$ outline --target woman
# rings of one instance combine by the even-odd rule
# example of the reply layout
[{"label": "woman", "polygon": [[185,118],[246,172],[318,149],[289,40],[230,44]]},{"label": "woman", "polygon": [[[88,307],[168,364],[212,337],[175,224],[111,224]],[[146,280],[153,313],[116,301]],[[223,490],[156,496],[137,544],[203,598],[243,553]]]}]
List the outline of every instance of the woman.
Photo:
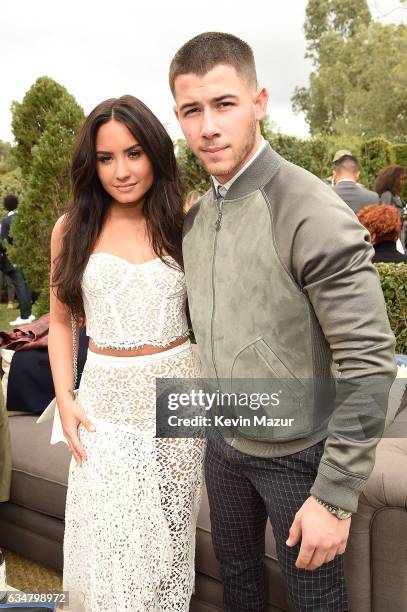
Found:
[{"label": "woman", "polygon": [[202,195],[199,191],[195,190],[190,190],[187,194],[185,198],[184,207],[184,212],[187,213],[199,200],[202,196]]},{"label": "woman", "polygon": [[370,205],[365,207],[356,213],[359,220],[366,228],[370,233],[372,245],[374,246],[375,253],[372,259],[373,263],[385,262],[386,263],[407,263],[407,256],[402,254],[397,251],[396,243],[400,235],[401,222],[399,214],[394,206],[377,204],[379,205]]},{"label": "woman", "polygon": [[[92,111],[80,132],[71,168],[72,201],[65,215],[57,221],[51,239],[51,298],[49,348],[53,378],[64,433],[73,454],[69,472],[64,549],[64,589],[70,591],[70,610],[96,612],[125,610],[141,612],[187,612],[194,578],[194,535],[202,478],[203,439],[155,439],[155,385],[157,377],[197,377],[200,369],[187,338],[188,327],[185,312],[186,292],[182,267],[181,238],[182,220],[180,185],[172,141],[156,117],[136,98],[126,96],[103,102]],[[72,396],[72,359],[71,312],[86,319],[89,348],[76,402]]]},{"label": "woman", "polygon": [[406,248],[407,244],[406,239],[406,233],[405,224],[403,224],[403,220],[406,210],[406,204],[400,194],[401,193],[405,177],[405,171],[402,165],[389,165],[380,171],[375,183],[375,191],[379,194],[381,204],[387,204],[396,207],[401,219],[401,242],[403,247]]}]

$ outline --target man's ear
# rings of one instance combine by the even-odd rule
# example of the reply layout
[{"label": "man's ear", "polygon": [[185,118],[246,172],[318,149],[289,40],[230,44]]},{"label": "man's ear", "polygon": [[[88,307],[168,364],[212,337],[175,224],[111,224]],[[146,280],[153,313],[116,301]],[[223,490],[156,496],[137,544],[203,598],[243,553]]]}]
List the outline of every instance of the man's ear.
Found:
[{"label": "man's ear", "polygon": [[253,102],[255,106],[255,113],[256,119],[260,121],[260,120],[264,118],[266,114],[267,106],[269,95],[268,91],[263,87],[254,94],[253,98]]},{"label": "man's ear", "polygon": [[178,121],[179,121],[179,113],[177,107],[177,106],[175,103],[173,107],[174,113],[175,115]]},{"label": "man's ear", "polygon": [[360,171],[357,171],[356,176],[356,182],[358,182],[360,177]]}]

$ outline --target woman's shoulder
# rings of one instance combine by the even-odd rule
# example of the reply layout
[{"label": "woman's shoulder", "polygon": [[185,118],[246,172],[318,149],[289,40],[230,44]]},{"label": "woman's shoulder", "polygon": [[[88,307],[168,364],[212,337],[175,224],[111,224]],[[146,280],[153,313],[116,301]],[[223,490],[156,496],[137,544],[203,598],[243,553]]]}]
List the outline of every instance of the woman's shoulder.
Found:
[{"label": "woman's shoulder", "polygon": [[54,225],[52,232],[52,237],[61,237],[63,232],[64,225],[66,218],[66,213],[65,213],[59,217]]},{"label": "woman's shoulder", "polygon": [[392,192],[389,190],[387,190],[383,192],[380,197],[380,202],[383,204],[392,204],[393,202],[394,197]]},{"label": "woman's shoulder", "polygon": [[60,216],[54,225],[51,235],[51,250],[59,250],[61,245],[64,232],[64,225],[66,217],[66,214],[62,214],[64,215]]}]

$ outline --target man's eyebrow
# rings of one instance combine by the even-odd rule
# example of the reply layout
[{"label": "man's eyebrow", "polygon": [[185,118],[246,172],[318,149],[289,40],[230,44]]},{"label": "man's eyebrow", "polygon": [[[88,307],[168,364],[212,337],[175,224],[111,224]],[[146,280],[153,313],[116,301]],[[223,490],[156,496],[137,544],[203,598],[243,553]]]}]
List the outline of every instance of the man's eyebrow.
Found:
[{"label": "man's eyebrow", "polygon": [[[134,144],[124,150],[123,152],[126,153],[132,150],[139,148],[141,148],[141,145],[137,143]],[[113,153],[111,151],[97,150],[96,153],[99,154],[109,154]]]},{"label": "man's eyebrow", "polygon": [[[238,97],[237,95],[231,94],[221,94],[223,95],[214,98],[210,101],[213,102],[218,103],[227,99],[237,99]],[[182,105],[179,110],[182,111],[192,107],[199,106],[199,102],[189,102]]]}]

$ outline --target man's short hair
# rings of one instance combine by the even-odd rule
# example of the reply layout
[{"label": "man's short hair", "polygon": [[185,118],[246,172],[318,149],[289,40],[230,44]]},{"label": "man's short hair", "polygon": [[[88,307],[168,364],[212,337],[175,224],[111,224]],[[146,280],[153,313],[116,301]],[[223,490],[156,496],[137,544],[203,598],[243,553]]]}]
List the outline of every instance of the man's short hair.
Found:
[{"label": "man's short hair", "polygon": [[333,158],[332,163],[334,163],[340,159],[342,157],[346,155],[351,156],[353,156],[352,152],[348,150],[344,149],[341,149],[336,151]]},{"label": "man's short hair", "polygon": [[360,171],[360,168],[358,160],[355,156],[346,154],[341,157],[334,163],[334,167],[336,172],[340,173],[341,171],[345,171],[350,172],[355,174]]},{"label": "man's short hair", "polygon": [[16,209],[18,205],[18,200],[17,196],[13,195],[9,195],[4,198],[3,205],[6,210],[10,212]]},{"label": "man's short hair", "polygon": [[234,35],[220,32],[206,32],[198,35],[187,42],[177,51],[170,65],[169,82],[171,90],[174,96],[174,83],[177,76],[192,73],[202,77],[217,65],[224,64],[234,67],[237,73],[245,78],[250,85],[257,88],[257,78],[253,51],[249,45]]}]

